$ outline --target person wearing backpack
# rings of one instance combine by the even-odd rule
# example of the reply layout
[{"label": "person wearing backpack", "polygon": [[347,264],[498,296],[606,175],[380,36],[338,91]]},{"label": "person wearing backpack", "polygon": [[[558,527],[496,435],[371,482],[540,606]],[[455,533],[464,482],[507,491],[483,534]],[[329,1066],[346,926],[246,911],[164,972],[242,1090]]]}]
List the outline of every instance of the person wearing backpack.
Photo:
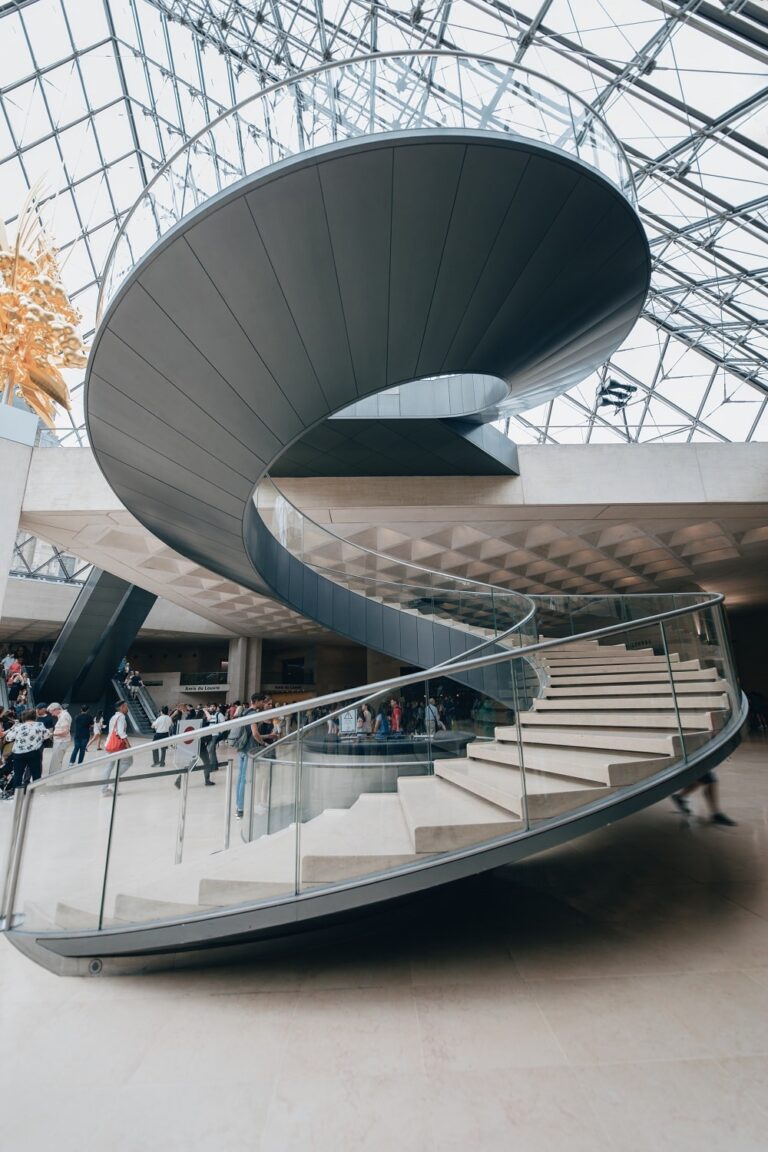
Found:
[{"label": "person wearing backpack", "polygon": [[[244,724],[237,728],[229,743],[238,754],[238,775],[236,787],[236,819],[242,819],[244,812],[245,789],[249,756],[253,755],[260,746],[260,739],[256,738],[256,724]],[[254,715],[259,711],[260,697],[254,693],[251,698],[250,707],[241,715]]]}]

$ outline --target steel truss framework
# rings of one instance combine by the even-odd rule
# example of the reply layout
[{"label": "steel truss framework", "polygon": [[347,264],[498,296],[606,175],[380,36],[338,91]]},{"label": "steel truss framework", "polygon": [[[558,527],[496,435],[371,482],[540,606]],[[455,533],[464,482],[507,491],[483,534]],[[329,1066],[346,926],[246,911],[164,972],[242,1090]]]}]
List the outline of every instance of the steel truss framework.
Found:
[{"label": "steel truss framework", "polygon": [[[523,443],[768,439],[768,16],[763,5],[739,0],[526,0],[414,0],[413,4],[338,0],[0,0],[0,208],[9,220],[31,184],[42,175],[48,185],[42,214],[64,252],[64,278],[83,314],[86,333],[93,328],[98,280],[115,228],[150,176],[181,143],[221,111],[263,85],[324,61],[375,50],[443,46],[501,55],[555,78],[599,108],[630,156],[654,257],[653,285],[644,315],[610,363],[565,396],[509,422],[509,435]],[[611,379],[637,386],[628,405],[616,415],[596,404],[596,389]],[[57,430],[62,444],[85,443],[79,379],[70,381],[76,403],[69,423]]]}]

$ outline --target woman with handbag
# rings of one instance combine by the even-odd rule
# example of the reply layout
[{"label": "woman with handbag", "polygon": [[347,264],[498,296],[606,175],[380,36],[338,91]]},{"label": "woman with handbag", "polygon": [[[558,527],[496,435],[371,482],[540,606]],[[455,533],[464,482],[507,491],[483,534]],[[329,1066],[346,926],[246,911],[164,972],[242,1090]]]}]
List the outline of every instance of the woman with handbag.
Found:
[{"label": "woman with handbag", "polygon": [[[130,745],[127,736],[127,722],[128,704],[124,700],[118,704],[115,712],[109,722],[108,733],[104,748],[107,753],[114,753],[129,749]],[[126,756],[110,762],[106,767],[103,777],[102,795],[109,796],[112,792],[110,781],[113,770],[116,766],[116,781],[132,764],[132,757]]]}]

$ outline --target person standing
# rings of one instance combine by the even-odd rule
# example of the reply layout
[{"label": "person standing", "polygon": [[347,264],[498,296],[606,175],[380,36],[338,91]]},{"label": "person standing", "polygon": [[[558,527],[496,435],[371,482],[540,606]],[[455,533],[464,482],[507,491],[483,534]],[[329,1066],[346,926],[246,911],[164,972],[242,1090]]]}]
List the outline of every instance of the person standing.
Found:
[{"label": "person standing", "polygon": [[[153,738],[153,742],[163,739],[169,736],[174,725],[174,721],[170,715],[168,706],[163,706],[160,712],[152,722],[151,726],[154,733]],[[165,767],[167,747],[152,750],[153,765]]]},{"label": "person standing", "polygon": [[428,735],[432,735],[438,728],[443,727],[440,720],[439,713],[434,697],[430,697],[424,711],[425,729]]},{"label": "person standing", "polygon": [[89,740],[93,719],[88,704],[83,704],[80,712],[75,718],[72,726],[73,742],[73,747],[69,762],[70,766],[83,761]]},{"label": "person standing", "polygon": [[61,769],[65,753],[70,743],[71,735],[72,718],[69,712],[59,703],[51,703],[48,707],[48,712],[56,719],[52,734],[53,740],[52,750],[48,769],[50,775]]},{"label": "person standing", "polygon": [[[109,722],[107,739],[105,743],[105,750],[109,750],[110,743],[120,741],[123,749],[128,750],[129,746],[127,735],[127,723],[128,705],[126,701],[121,701]],[[113,768],[116,772],[116,781],[120,776],[132,763],[132,757],[127,756],[109,762],[106,767],[102,778],[103,780],[102,795],[108,796],[113,794],[110,785]],[[114,751],[121,751],[119,747]]]}]

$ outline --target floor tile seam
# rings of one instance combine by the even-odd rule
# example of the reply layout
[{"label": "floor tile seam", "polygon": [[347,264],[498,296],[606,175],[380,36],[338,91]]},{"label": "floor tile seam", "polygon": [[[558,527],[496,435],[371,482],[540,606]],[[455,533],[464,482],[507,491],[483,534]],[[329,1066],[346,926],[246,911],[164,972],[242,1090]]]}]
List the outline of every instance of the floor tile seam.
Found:
[{"label": "floor tile seam", "polygon": [[659,1066],[673,1068],[683,1065],[703,1065],[718,1066],[724,1061],[738,1059],[764,1059],[765,1053],[743,1053],[739,1055],[727,1055],[720,1053],[715,1055],[706,1054],[691,1056],[656,1056],[593,1060],[568,1060],[568,1068],[577,1071],[584,1071],[605,1068],[618,1068]]},{"label": "floor tile seam", "polygon": [[563,1057],[564,1065],[568,1067],[573,1067],[572,1062],[565,1047],[548,1017],[534,997],[532,1003],[550,1036]]}]

